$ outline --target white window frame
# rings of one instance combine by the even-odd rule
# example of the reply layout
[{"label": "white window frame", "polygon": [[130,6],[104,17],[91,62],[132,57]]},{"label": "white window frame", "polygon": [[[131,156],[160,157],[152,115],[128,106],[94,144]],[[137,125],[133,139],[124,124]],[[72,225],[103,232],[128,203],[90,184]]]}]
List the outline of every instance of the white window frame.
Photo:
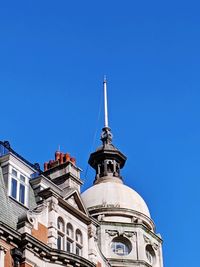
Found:
[{"label": "white window frame", "polygon": [[[62,237],[62,241],[63,243],[61,247],[62,247],[61,251],[62,250],[66,251],[70,253],[76,254],[80,256],[84,255],[83,254],[83,232],[78,228],[74,229],[73,225],[70,221],[66,222],[65,221],[62,216],[58,216],[57,221],[57,239],[60,235]],[[58,221],[61,220],[64,226],[63,230],[59,229],[58,225]],[[67,242],[71,243],[70,244],[70,251],[67,250]],[[80,249],[79,250],[79,254],[76,253],[76,248]],[[76,236],[77,234],[80,235],[80,240],[76,238],[78,236]],[[57,240],[57,244],[58,246],[58,242]],[[69,229],[69,233],[68,231]]]},{"label": "white window frame", "polygon": [[[76,229],[75,234],[75,254],[77,254],[78,256],[82,256],[83,242],[83,235],[80,229]],[[76,249],[78,248],[79,252],[78,254],[76,253]],[[80,237],[80,241],[79,238],[76,237]]]},{"label": "white window frame", "polygon": [[[29,180],[28,175],[25,174],[25,173],[14,166],[13,165],[9,165],[9,169],[8,184],[8,193],[10,197],[14,199],[22,205],[26,206],[27,207],[29,203],[28,204],[29,194]],[[15,179],[17,182],[16,198],[12,197],[12,179]],[[24,202],[23,204],[20,200],[20,184],[24,185],[25,188],[24,193]],[[17,176],[15,176],[12,174],[12,170],[16,171],[17,172]],[[20,175],[24,176],[25,177],[25,181],[23,181],[20,179]]]}]

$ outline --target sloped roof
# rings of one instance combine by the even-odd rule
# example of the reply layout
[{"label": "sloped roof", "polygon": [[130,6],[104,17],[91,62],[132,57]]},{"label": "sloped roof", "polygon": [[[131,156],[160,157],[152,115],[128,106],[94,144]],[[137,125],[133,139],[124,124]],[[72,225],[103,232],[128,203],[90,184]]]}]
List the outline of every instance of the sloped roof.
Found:
[{"label": "sloped roof", "polygon": [[[10,199],[7,193],[7,188],[6,188],[3,176],[1,166],[0,169],[0,221],[6,224],[14,229],[16,229],[19,218],[23,216],[27,213],[28,209],[15,201],[15,200]],[[29,209],[32,209],[36,207],[36,204],[33,190],[30,185],[29,190]]]},{"label": "sloped roof", "polygon": [[8,196],[7,197],[7,192],[4,181],[1,166],[0,169],[0,221],[4,223],[13,228],[16,228],[16,222],[15,224],[13,209]]}]

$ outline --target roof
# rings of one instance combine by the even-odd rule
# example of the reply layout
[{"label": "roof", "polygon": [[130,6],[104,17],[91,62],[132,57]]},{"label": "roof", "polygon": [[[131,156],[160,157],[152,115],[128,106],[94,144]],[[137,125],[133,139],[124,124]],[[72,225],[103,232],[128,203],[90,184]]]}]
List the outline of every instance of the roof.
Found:
[{"label": "roof", "polygon": [[38,172],[40,173],[41,172],[40,167],[38,163],[33,164],[20,155],[15,151],[11,148],[10,143],[7,141],[3,141],[5,142],[0,141],[0,156],[4,155],[10,152],[16,156],[24,162],[34,169]]},{"label": "roof", "polygon": [[4,223],[13,228],[15,228],[15,225],[13,215],[13,211],[12,206],[7,195],[5,184],[3,178],[2,170],[0,167],[0,207],[1,205],[0,212],[0,221]]},{"label": "roof", "polygon": [[93,186],[88,189],[84,192],[83,192],[81,196],[82,196],[83,202],[88,209],[94,208],[105,207],[117,207],[123,209],[127,209],[142,213],[143,214],[150,218],[150,214],[147,206],[144,200],[143,199],[136,191],[129,187],[121,183],[111,182],[103,182],[105,183],[100,183]]},{"label": "roof", "polygon": [[[2,168],[0,167],[0,215],[0,221],[13,228],[14,229],[16,229],[19,218],[27,213],[28,209],[13,199],[10,198],[7,193],[7,188],[6,188],[2,172]],[[30,185],[29,190],[29,209],[33,209],[36,205],[33,189],[32,189]]]}]

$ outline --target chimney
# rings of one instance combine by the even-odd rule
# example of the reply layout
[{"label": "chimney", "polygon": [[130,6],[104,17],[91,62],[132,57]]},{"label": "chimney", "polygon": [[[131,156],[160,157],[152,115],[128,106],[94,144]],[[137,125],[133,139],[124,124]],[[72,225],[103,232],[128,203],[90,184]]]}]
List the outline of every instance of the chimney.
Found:
[{"label": "chimney", "polygon": [[72,157],[71,158],[69,153],[63,153],[59,151],[56,151],[55,154],[55,160],[49,160],[49,162],[45,162],[44,165],[44,172],[59,165],[62,165],[63,163],[70,162],[74,165],[76,164],[76,159]]}]

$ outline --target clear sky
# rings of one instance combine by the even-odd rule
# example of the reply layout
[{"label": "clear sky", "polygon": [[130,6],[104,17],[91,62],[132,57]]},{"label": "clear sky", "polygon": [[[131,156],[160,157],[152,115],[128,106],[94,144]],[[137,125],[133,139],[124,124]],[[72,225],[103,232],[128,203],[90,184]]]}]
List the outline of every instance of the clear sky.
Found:
[{"label": "clear sky", "polygon": [[199,245],[200,197],[199,191],[200,183],[200,126],[199,122],[200,112],[200,6],[199,1],[118,1],[114,0],[88,1],[65,0],[53,1],[11,1],[0,2],[0,103],[1,110],[0,139],[10,141],[12,147],[19,153],[32,162],[42,163],[52,158],[59,145],[64,152],[69,152],[77,158],[77,163],[83,170],[82,177],[85,182],[84,189],[92,184],[95,174],[90,168],[86,174],[88,156],[100,143],[99,138],[103,122],[101,105],[102,101],[102,82],[104,73],[108,78],[109,116],[110,126],[114,135],[114,144],[129,157],[122,174],[126,183],[140,193],[147,202],[158,231],[164,239],[164,263],[166,267],[179,267],[198,266]]}]

